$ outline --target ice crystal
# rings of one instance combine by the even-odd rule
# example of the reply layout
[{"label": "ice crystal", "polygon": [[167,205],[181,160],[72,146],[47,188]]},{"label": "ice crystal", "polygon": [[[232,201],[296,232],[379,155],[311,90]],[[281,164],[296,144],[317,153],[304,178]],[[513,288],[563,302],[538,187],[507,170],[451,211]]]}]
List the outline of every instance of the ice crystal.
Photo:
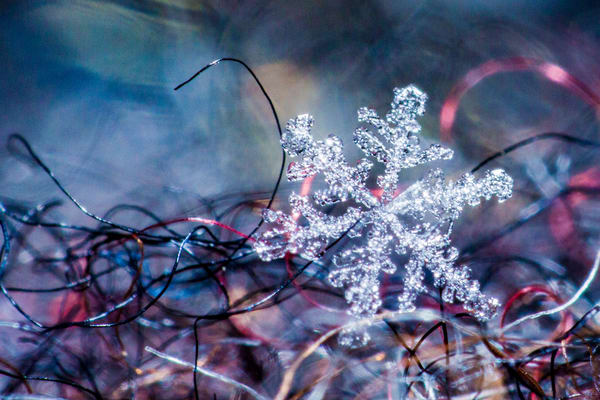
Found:
[{"label": "ice crystal", "polygon": [[[287,174],[289,181],[298,181],[319,174],[323,176],[327,189],[317,191],[310,197],[292,193],[289,199],[292,214],[265,209],[264,216],[268,228],[261,232],[255,243],[255,248],[260,258],[267,261],[283,257],[287,253],[300,254],[314,261],[322,256],[326,246],[347,233],[357,243],[333,257],[335,267],[328,277],[332,286],[344,288],[350,314],[357,317],[373,315],[382,304],[379,293],[381,273],[393,274],[398,266],[391,260],[394,254],[405,256],[403,293],[398,298],[400,311],[414,311],[417,296],[425,290],[424,267],[431,271],[434,286],[441,288],[444,302],[458,301],[478,318],[484,320],[493,316],[499,304],[497,300],[481,293],[478,282],[470,279],[469,267],[456,265],[458,250],[449,243],[452,227],[465,205],[477,206],[482,198],[488,200],[495,195],[501,202],[511,197],[513,180],[501,169],[489,171],[478,179],[468,172],[455,181],[446,180],[441,169],[430,170],[423,178],[398,194],[398,181],[402,170],[437,160],[449,160],[453,155],[452,151],[436,143],[422,149],[418,135],[421,128],[416,118],[424,114],[427,95],[411,84],[403,89],[395,89],[390,112],[382,119],[373,109],[363,108],[358,109],[358,121],[364,124],[354,131],[354,143],[367,155],[353,167],[346,162],[341,139],[333,135],[324,140],[315,140],[311,133],[313,118],[307,113],[289,121],[281,140],[283,150],[299,160],[289,164]],[[377,177],[377,184],[381,189],[377,196],[366,185],[373,164],[369,157],[384,165],[383,174]],[[354,205],[347,207],[341,216],[327,215],[318,208],[349,200]],[[299,223],[299,216],[304,217],[305,223]]]}]

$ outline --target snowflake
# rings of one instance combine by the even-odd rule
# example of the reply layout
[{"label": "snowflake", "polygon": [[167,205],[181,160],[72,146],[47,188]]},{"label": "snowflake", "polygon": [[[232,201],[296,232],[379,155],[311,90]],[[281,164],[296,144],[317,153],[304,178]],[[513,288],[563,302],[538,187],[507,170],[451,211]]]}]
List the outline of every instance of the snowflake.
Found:
[{"label": "snowflake", "polygon": [[[453,181],[447,181],[441,169],[432,169],[421,179],[398,194],[398,181],[401,170],[438,160],[449,160],[453,155],[452,151],[436,143],[422,149],[418,134],[421,128],[416,118],[424,114],[427,95],[411,84],[403,89],[395,88],[390,112],[382,119],[373,109],[363,108],[358,109],[358,121],[373,128],[358,127],[354,132],[353,141],[367,156],[351,167],[345,160],[341,139],[333,135],[324,140],[315,140],[311,134],[314,119],[307,113],[289,121],[281,140],[282,148],[291,156],[300,159],[289,164],[287,174],[289,181],[298,181],[321,173],[328,189],[316,191],[311,197],[292,193],[289,198],[292,214],[267,209],[262,212],[268,228],[260,233],[254,246],[260,258],[266,261],[284,257],[286,253],[299,254],[313,260],[321,258],[327,246],[346,234],[357,243],[333,256],[334,268],[328,277],[332,286],[345,288],[345,297],[350,306],[349,313],[357,318],[374,315],[382,304],[379,293],[381,272],[393,274],[397,266],[392,260],[393,254],[405,256],[403,293],[398,297],[399,311],[414,311],[417,296],[425,290],[424,267],[431,271],[434,287],[443,288],[442,297],[445,302],[459,301],[480,320],[492,318],[499,305],[498,301],[481,293],[478,282],[470,279],[469,267],[456,265],[458,250],[449,243],[452,227],[465,205],[477,206],[482,198],[488,200],[494,195],[502,202],[512,195],[513,179],[502,169],[488,171],[479,179],[468,173]],[[373,164],[369,157],[384,165],[383,174],[377,177],[380,195],[368,188],[367,183]],[[330,216],[319,209],[324,206],[351,201],[341,216]],[[359,341],[363,343],[369,339],[365,333]],[[299,222],[299,216],[304,217],[304,223]]]}]

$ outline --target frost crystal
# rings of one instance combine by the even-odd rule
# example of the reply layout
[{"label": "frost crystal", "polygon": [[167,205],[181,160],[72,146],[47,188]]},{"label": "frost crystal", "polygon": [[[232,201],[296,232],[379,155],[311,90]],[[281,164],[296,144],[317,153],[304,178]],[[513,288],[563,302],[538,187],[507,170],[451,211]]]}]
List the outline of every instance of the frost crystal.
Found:
[{"label": "frost crystal", "polygon": [[[417,296],[424,291],[424,268],[431,270],[434,285],[443,289],[443,301],[448,302],[459,301],[480,320],[493,317],[499,304],[497,300],[481,294],[478,282],[469,278],[469,267],[455,265],[459,251],[450,245],[450,236],[453,224],[465,205],[477,206],[482,198],[488,200],[495,195],[501,202],[511,197],[513,179],[501,169],[486,172],[479,180],[471,174],[465,174],[456,181],[447,181],[441,169],[432,169],[423,178],[398,194],[399,175],[402,170],[437,160],[451,159],[454,152],[437,144],[422,149],[418,134],[421,128],[416,118],[424,114],[427,96],[414,85],[400,89],[396,88],[390,112],[383,119],[371,108],[358,109],[358,121],[372,128],[358,127],[354,133],[354,143],[369,157],[384,165],[383,174],[376,178],[381,194],[376,195],[366,185],[373,163],[367,158],[360,159],[354,167],[345,161],[341,139],[331,134],[326,140],[315,140],[311,134],[314,119],[307,113],[289,121],[281,141],[284,150],[299,161],[290,163],[287,172],[289,181],[298,181],[321,173],[328,189],[314,192],[312,198],[292,193],[290,197],[291,216],[280,211],[264,210],[264,217],[269,227],[260,234],[254,246],[260,258],[267,261],[283,257],[288,252],[316,260],[322,256],[326,246],[346,233],[356,241],[355,245],[335,255],[333,259],[336,268],[328,275],[332,286],[345,288],[345,297],[350,306],[349,314],[358,317],[373,315],[381,305],[379,292],[381,272],[392,274],[396,269],[392,254],[405,255],[403,292],[398,298],[400,311],[414,311]],[[352,200],[341,216],[330,216],[321,211],[319,207]],[[305,224],[298,223],[299,216],[305,217]]]}]

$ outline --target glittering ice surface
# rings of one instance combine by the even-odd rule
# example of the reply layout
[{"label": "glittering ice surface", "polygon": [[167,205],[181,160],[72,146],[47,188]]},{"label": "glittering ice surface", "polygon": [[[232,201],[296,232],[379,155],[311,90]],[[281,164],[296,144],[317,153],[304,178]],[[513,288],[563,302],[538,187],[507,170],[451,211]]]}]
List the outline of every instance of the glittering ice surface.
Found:
[{"label": "glittering ice surface", "polygon": [[[289,121],[281,141],[283,149],[298,160],[290,163],[287,173],[289,181],[298,181],[320,173],[328,187],[310,196],[290,195],[291,216],[280,211],[264,210],[264,219],[268,223],[255,242],[255,248],[260,258],[266,261],[284,257],[286,253],[300,254],[311,259],[321,258],[326,246],[346,233],[357,243],[334,256],[335,269],[328,275],[331,285],[345,289],[345,297],[350,306],[349,313],[356,317],[367,317],[376,313],[381,304],[379,290],[382,273],[393,274],[398,266],[390,259],[394,253],[407,256],[408,260],[403,267],[404,289],[398,299],[400,311],[414,311],[417,296],[425,290],[424,267],[432,272],[434,286],[443,288],[443,301],[448,302],[458,301],[478,319],[487,320],[495,314],[499,304],[497,300],[480,293],[478,282],[470,279],[469,267],[456,265],[458,250],[449,243],[452,227],[465,205],[475,206],[495,195],[501,202],[511,197],[513,179],[501,169],[488,171],[479,178],[467,173],[455,181],[447,181],[441,169],[432,169],[420,180],[398,194],[398,179],[402,170],[437,160],[451,159],[454,152],[437,144],[422,149],[418,135],[421,128],[416,118],[424,114],[427,95],[412,85],[401,89],[395,88],[391,111],[382,119],[374,109],[364,108],[358,109],[358,119],[365,127],[356,128],[353,141],[367,156],[351,167],[345,160],[341,139],[333,135],[324,140],[315,140],[311,134],[314,120],[307,113]],[[366,185],[373,163],[370,158],[385,165],[383,174],[377,177],[377,183],[382,194],[376,197]],[[353,200],[354,206],[348,206],[342,216],[330,216],[321,211],[320,207]],[[350,345],[366,343],[368,335],[359,336],[343,335],[342,343]],[[307,223],[300,224],[297,217],[302,215]]]}]

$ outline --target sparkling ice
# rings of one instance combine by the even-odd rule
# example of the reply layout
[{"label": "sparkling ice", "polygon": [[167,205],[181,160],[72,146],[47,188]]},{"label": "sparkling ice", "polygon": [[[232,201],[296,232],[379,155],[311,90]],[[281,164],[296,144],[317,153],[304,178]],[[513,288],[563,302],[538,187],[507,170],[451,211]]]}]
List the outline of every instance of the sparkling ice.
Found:
[{"label": "sparkling ice", "polygon": [[[344,288],[350,314],[356,317],[367,317],[375,314],[381,304],[379,289],[382,272],[392,274],[398,268],[390,258],[394,253],[406,256],[408,261],[403,265],[403,292],[398,298],[400,311],[412,312],[418,295],[425,290],[424,268],[431,270],[434,287],[443,288],[442,297],[445,302],[461,302],[465,309],[481,320],[489,319],[497,312],[498,301],[481,293],[478,282],[470,279],[469,267],[456,264],[458,250],[449,243],[452,227],[465,205],[475,206],[495,195],[501,203],[512,195],[513,180],[505,171],[498,169],[486,172],[479,178],[467,173],[455,181],[447,181],[441,169],[432,169],[420,180],[398,194],[398,180],[402,170],[437,160],[447,160],[453,157],[453,151],[437,144],[422,149],[419,138],[420,126],[416,118],[424,114],[427,95],[412,85],[401,89],[395,88],[390,112],[382,119],[374,109],[362,108],[358,109],[358,119],[365,127],[356,128],[353,136],[354,142],[367,156],[351,167],[344,158],[342,140],[333,134],[324,140],[315,140],[311,134],[314,120],[307,113],[289,121],[281,140],[283,149],[298,160],[289,164],[287,174],[289,181],[298,181],[320,173],[328,188],[303,197],[293,192],[289,198],[292,216],[279,211],[263,210],[267,228],[260,233],[254,246],[260,258],[266,261],[284,257],[288,252],[316,260],[322,256],[326,246],[346,233],[357,243],[333,257],[335,267],[328,277],[332,286]],[[384,163],[384,173],[377,177],[377,184],[382,190],[378,197],[365,185],[374,162]],[[341,216],[330,216],[321,211],[321,207],[353,199],[353,206],[348,206]],[[298,224],[298,215],[304,216],[307,224]],[[361,345],[369,339],[366,334],[358,339]],[[343,336],[342,342],[349,345],[354,340]]]}]

